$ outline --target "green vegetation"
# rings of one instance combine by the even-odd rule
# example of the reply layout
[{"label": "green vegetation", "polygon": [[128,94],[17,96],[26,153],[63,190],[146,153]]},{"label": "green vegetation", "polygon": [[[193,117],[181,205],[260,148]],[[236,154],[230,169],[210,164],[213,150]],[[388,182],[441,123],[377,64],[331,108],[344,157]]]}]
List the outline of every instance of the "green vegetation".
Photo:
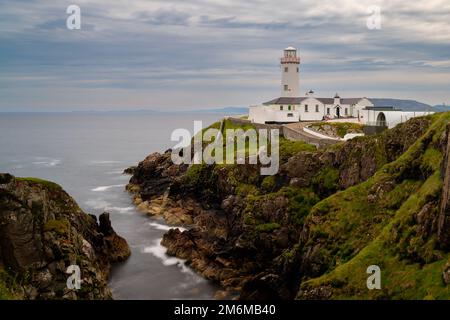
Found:
[{"label": "green vegetation", "polygon": [[[332,299],[448,299],[450,295],[450,287],[444,284],[442,277],[443,268],[450,260],[450,255],[440,250],[437,245],[436,232],[431,231],[431,223],[437,218],[442,185],[440,167],[443,156],[439,150],[439,138],[450,118],[450,113],[432,116],[433,122],[425,134],[421,137],[404,153],[396,160],[382,167],[374,176],[363,183],[332,195],[315,205],[307,219],[311,236],[302,250],[306,250],[315,244],[321,243],[319,255],[323,264],[323,275],[303,281],[299,294],[300,299],[303,293],[319,287],[331,288]],[[382,290],[368,290],[366,286],[367,275],[366,270],[369,265],[377,265],[381,268]]]},{"label": "green vegetation", "polygon": [[2,281],[0,279],[0,300],[13,300],[14,298],[14,296]]},{"label": "green vegetation", "polygon": [[[450,113],[426,117],[431,121],[431,125],[420,123],[426,132],[405,151],[391,138],[395,131],[386,131],[374,137],[357,137],[358,143],[344,153],[347,157],[339,162],[342,167],[352,168],[352,161],[361,159],[361,163],[354,167],[358,170],[368,158],[371,166],[378,169],[375,175],[359,184],[341,191],[340,170],[331,165],[323,167],[315,173],[308,188],[287,186],[286,176],[281,175],[262,177],[250,168],[235,165],[191,166],[185,176],[188,180],[213,191],[217,186],[217,177],[221,175],[220,183],[226,183],[235,194],[245,198],[245,208],[242,212],[245,227],[250,237],[264,236],[259,233],[269,233],[287,226],[307,230],[307,238],[300,243],[285,250],[281,258],[292,262],[299,256],[308,257],[312,254],[315,271],[319,277],[303,279],[299,295],[319,287],[331,288],[332,299],[449,299],[450,289],[443,283],[442,274],[445,265],[450,262],[450,255],[438,248],[434,224],[437,219],[442,183],[440,170],[443,157],[440,144],[445,127],[450,120]],[[282,162],[298,152],[315,152],[315,147],[302,142],[293,142],[280,137],[280,153]],[[382,271],[382,290],[368,290],[366,286],[367,277],[366,268],[371,265],[379,265]],[[350,131],[363,129],[357,124],[332,123],[336,134],[342,137]],[[249,128],[253,125],[236,125],[226,120],[224,128]],[[337,144],[328,148],[349,148],[349,144]],[[403,139],[417,139],[407,136]]]},{"label": "green vegetation", "polygon": [[20,178],[21,177],[16,177],[17,182],[18,181],[22,181],[27,182],[31,184],[37,184],[42,185],[50,189],[58,190],[63,189],[59,185],[53,182],[37,178],[28,177],[24,177]]},{"label": "green vegetation", "polygon": [[340,178],[339,170],[331,167],[326,167],[318,172],[318,174],[313,178],[312,183],[313,188],[321,195],[329,195],[337,191],[339,187],[339,176]]},{"label": "green vegetation", "polygon": [[[280,136],[279,139],[279,146],[280,158],[284,160],[295,154],[299,152],[306,151],[315,151],[316,147],[307,143],[300,141],[292,141]],[[255,136],[259,139],[258,133],[258,129],[254,125],[250,123],[236,123],[229,119],[222,121],[224,122],[222,130],[223,136],[223,150],[224,156],[226,151],[226,144],[227,138],[232,138],[228,135],[227,130],[239,130],[246,131],[251,129],[256,131],[257,135]],[[258,150],[258,146],[250,146],[248,139],[246,137],[244,149],[239,149],[235,138],[234,150],[235,160],[238,152],[242,152],[247,157],[252,154],[257,154]],[[203,134],[209,129],[215,129],[219,130],[221,126],[221,122],[216,122],[205,128],[202,130],[201,134]],[[213,141],[207,141],[204,145],[209,145]],[[268,150],[271,150],[269,143]],[[199,135],[200,133],[196,134]]]},{"label": "green vegetation", "polygon": [[292,141],[287,139],[283,137],[280,137],[279,142],[280,157],[283,161],[284,160],[300,152],[307,151],[311,152],[316,151],[316,147],[313,145],[300,141]]},{"label": "green vegetation", "polygon": [[422,170],[426,170],[435,171],[439,169],[441,165],[442,161],[442,155],[440,151],[433,147],[429,147],[426,151],[423,156],[423,163]]},{"label": "green vegetation", "polygon": [[280,190],[289,200],[288,208],[288,212],[293,222],[298,225],[303,225],[304,220],[310,211],[313,206],[319,201],[319,197],[315,193],[309,189],[301,189],[289,187],[285,187]]},{"label": "green vegetation", "polygon": [[280,228],[281,226],[277,223],[264,223],[266,224],[261,224],[256,226],[255,229],[256,231],[261,232],[266,232],[268,233]]},{"label": "green vegetation", "polygon": [[49,220],[44,224],[43,231],[46,232],[55,232],[61,235],[67,235],[69,232],[69,227],[70,225],[68,220],[64,219],[59,220],[51,219],[53,220]]},{"label": "green vegetation", "polygon": [[259,190],[258,190],[257,186],[253,185],[254,184],[239,183],[236,188],[234,192],[238,195],[244,196],[251,195],[255,195],[259,194]]},{"label": "green vegetation", "polygon": [[[397,212],[391,222],[384,227],[377,237],[372,241],[347,263],[338,266],[331,272],[321,277],[307,281],[302,285],[302,289],[319,286],[341,284],[335,290],[333,298],[338,299],[352,299],[357,298],[370,299],[387,297],[397,299],[423,299],[427,298],[446,299],[450,296],[450,289],[444,285],[441,278],[444,265],[448,259],[448,255],[440,254],[429,245],[424,245],[416,242],[417,248],[424,251],[425,256],[429,258],[425,265],[406,259],[397,253],[400,248],[411,250],[415,243],[404,238],[412,230],[405,230],[399,233],[405,223],[413,230],[416,226],[411,225],[411,216],[419,211],[426,201],[428,196],[433,196],[440,187],[439,178],[436,173],[426,181],[417,193],[410,196]],[[382,273],[382,290],[367,290],[366,283],[367,276],[366,271],[367,267],[374,264],[380,266]],[[396,235],[398,239],[391,239]]]},{"label": "green vegetation", "polygon": [[331,134],[335,136],[343,138],[347,133],[363,133],[363,125],[357,123],[343,122],[321,122],[310,125],[310,128],[320,133],[329,135]]},{"label": "green vegetation", "polygon": [[263,180],[261,184],[261,187],[264,191],[269,192],[273,192],[276,187],[276,177],[274,176],[266,176]]},{"label": "green vegetation", "polygon": [[4,269],[0,267],[0,300],[15,300],[20,298],[20,297],[16,292],[17,288],[16,290],[17,285],[16,280],[7,273]]}]

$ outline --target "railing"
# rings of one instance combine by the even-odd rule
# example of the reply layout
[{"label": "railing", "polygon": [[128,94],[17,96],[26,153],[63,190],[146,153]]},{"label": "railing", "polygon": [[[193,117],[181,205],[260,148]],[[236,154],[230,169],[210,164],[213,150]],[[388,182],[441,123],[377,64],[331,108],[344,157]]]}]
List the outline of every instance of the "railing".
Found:
[{"label": "railing", "polygon": [[300,62],[300,58],[298,57],[285,57],[281,58],[281,64],[288,63],[295,63],[299,64]]}]

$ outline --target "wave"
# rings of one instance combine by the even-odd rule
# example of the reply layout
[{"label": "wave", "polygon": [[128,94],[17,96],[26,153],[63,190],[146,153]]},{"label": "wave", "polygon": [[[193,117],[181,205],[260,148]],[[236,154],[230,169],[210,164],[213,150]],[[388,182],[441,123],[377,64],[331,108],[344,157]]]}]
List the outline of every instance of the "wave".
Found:
[{"label": "wave", "polygon": [[167,231],[169,231],[171,229],[178,229],[182,232],[187,230],[187,229],[182,227],[178,227],[170,226],[162,224],[155,222],[150,222],[149,225],[158,230]]},{"label": "wave", "polygon": [[135,207],[131,206],[127,207],[121,207],[113,206],[108,202],[102,199],[92,199],[85,202],[86,205],[92,208],[109,212],[115,212],[125,214],[130,214],[134,213]]},{"label": "wave", "polygon": [[107,190],[113,188],[123,187],[126,185],[124,184],[117,184],[119,185],[102,186],[97,187],[93,189],[91,189],[91,191],[98,192],[106,191]]},{"label": "wave", "polygon": [[135,208],[131,206],[129,207],[118,207],[112,206],[114,207],[108,207],[104,210],[108,211],[131,214],[134,212]]},{"label": "wave", "polygon": [[120,175],[118,174],[122,175],[123,174],[123,170],[110,170],[112,171],[107,171],[106,174],[111,175]]},{"label": "wave", "polygon": [[93,160],[89,162],[94,165],[111,164],[115,164],[120,163],[120,161],[112,160]]},{"label": "wave", "polygon": [[174,257],[168,256],[166,253],[167,249],[160,244],[161,240],[162,239],[157,239],[152,243],[155,243],[151,246],[145,247],[143,250],[144,253],[149,253],[161,260],[164,266],[170,266],[175,265],[179,267],[183,273],[188,273],[193,275],[194,273],[191,269],[187,267],[184,260]]},{"label": "wave", "polygon": [[51,167],[59,165],[61,162],[61,160],[59,159],[48,159],[50,160],[36,161],[32,162],[32,164],[37,165],[43,166],[46,167]]}]

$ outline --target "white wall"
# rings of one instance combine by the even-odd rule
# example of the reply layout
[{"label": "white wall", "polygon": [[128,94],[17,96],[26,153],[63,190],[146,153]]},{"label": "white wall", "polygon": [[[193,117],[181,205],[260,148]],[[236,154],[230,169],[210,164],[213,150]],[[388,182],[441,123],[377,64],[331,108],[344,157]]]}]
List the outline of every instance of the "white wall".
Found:
[{"label": "white wall", "polygon": [[[299,72],[297,72],[297,68],[299,68],[299,65],[294,63],[285,63],[281,65],[281,71],[282,75],[281,79],[281,97],[296,97],[300,96],[299,91]],[[290,91],[285,91],[284,88],[285,85],[287,85]],[[285,68],[288,68],[288,72],[285,72]]]},{"label": "white wall", "polygon": [[376,124],[378,116],[381,112],[385,115],[386,121],[388,128],[394,128],[397,124],[405,122],[412,118],[417,117],[433,114],[435,112],[419,112],[397,111],[387,111],[365,110],[361,110],[360,113],[363,117],[361,118],[361,122],[365,124]]},{"label": "white wall", "polygon": [[[288,111],[286,105],[285,109],[287,110],[280,111],[278,105],[278,111],[271,106],[253,106],[249,108],[249,115],[248,119],[253,122],[257,123],[276,122],[286,122],[284,123],[293,122],[298,122],[300,116],[299,112],[294,110]],[[292,116],[288,116],[290,113]]]},{"label": "white wall", "polygon": [[[372,102],[366,98],[363,98],[354,105],[353,104],[352,111],[352,116],[354,117],[358,117],[358,114],[361,118],[362,112],[361,112],[366,106],[372,107],[374,106]],[[361,121],[365,122],[366,120],[361,119]]]},{"label": "white wall", "polygon": [[[313,96],[302,101],[299,107],[301,121],[318,121],[322,120],[324,115],[325,115],[325,108],[324,104],[315,98]],[[320,106],[319,107],[319,112],[316,112],[316,105]],[[308,112],[305,111],[305,106],[307,105],[308,107]]]}]

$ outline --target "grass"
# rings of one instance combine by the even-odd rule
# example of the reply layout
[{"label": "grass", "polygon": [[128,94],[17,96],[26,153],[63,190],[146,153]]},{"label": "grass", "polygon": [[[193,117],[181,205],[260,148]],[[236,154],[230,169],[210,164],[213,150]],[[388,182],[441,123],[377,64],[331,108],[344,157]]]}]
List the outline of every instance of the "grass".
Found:
[{"label": "grass", "polygon": [[59,220],[51,219],[53,220],[49,220],[45,223],[43,228],[44,232],[55,232],[61,235],[67,235],[69,232],[69,227],[70,225],[68,220],[64,219]]},{"label": "grass", "polygon": [[[223,120],[224,124],[222,129],[223,133],[223,155],[227,152],[226,146],[227,138],[230,137],[228,130],[238,130],[242,130],[242,132],[246,132],[248,130],[255,130],[258,141],[257,146],[251,146],[247,137],[244,146],[238,146],[236,142],[236,137],[233,138],[235,142],[233,147],[235,160],[239,151],[246,156],[257,154],[259,141],[259,133],[255,126],[251,123],[239,124],[234,123],[232,120],[226,119],[228,120]],[[280,136],[279,139],[279,150],[281,159],[286,159],[297,153],[305,151],[316,151],[316,147],[307,143],[300,141],[292,141]],[[202,132],[196,135],[203,134],[209,129],[220,129],[221,125],[221,122],[216,122],[208,127],[203,129]],[[271,150],[269,143],[268,149]],[[211,142],[207,142],[209,145]],[[224,159],[223,158],[225,164],[225,157]]]},{"label": "grass", "polygon": [[298,153],[307,151],[308,152],[313,152],[317,150],[315,146],[302,141],[292,141],[287,139],[283,137],[280,137],[279,144],[280,158],[282,159],[286,159]]},{"label": "grass", "polygon": [[312,179],[312,186],[319,194],[324,195],[329,195],[337,191],[339,187],[339,183],[340,173],[338,169],[333,168],[329,167],[325,167],[318,172]]},{"label": "grass", "polygon": [[[450,117],[450,113],[433,116],[433,122],[424,135],[396,160],[384,166],[371,178],[361,184],[337,193],[316,204],[307,218],[310,234],[309,241],[302,250],[306,250],[315,244],[320,244],[320,257],[325,267],[321,276],[305,280],[301,285],[298,298],[302,298],[302,292],[309,291],[313,288],[328,286],[332,288],[332,299],[448,299],[450,295],[450,287],[445,285],[442,279],[442,273],[445,265],[449,260],[449,254],[439,250],[435,233],[424,230],[417,217],[420,211],[428,224],[437,216],[442,185],[440,168],[442,156],[438,148],[439,139]],[[366,268],[371,265],[377,265],[381,268],[382,290],[368,290],[366,284],[367,277]]]},{"label": "grass", "polygon": [[0,300],[15,300],[20,299],[20,296],[16,293],[14,288],[17,286],[15,279],[8,274],[1,266],[0,269]]},{"label": "grass", "polygon": [[[335,286],[333,299],[375,299],[388,297],[392,299],[448,299],[450,295],[450,288],[444,285],[441,277],[444,265],[449,258],[448,254],[442,255],[440,259],[423,265],[403,259],[398,255],[396,245],[391,243],[392,233],[414,213],[419,211],[426,202],[429,195],[433,195],[441,186],[439,173],[435,172],[421,187],[418,191],[410,196],[396,213],[393,219],[382,230],[379,235],[348,262],[337,267],[329,273],[318,278],[312,279],[302,284],[302,289],[326,285]],[[379,265],[382,273],[382,290],[368,290],[366,286],[367,275],[366,270],[369,265]]]},{"label": "grass", "polygon": [[280,224],[276,223],[266,223],[264,224],[256,225],[255,230],[259,232],[264,232],[268,233],[280,228],[281,227]]},{"label": "grass", "polygon": [[324,132],[326,131],[324,127],[329,126],[336,136],[343,138],[347,133],[363,133],[363,125],[357,123],[343,122],[322,122],[318,123],[315,123],[309,126],[313,129],[320,132]]},{"label": "grass", "polygon": [[61,188],[62,187],[53,182],[42,179],[31,177],[17,177],[16,180],[19,181],[23,181],[32,184],[39,184],[44,186],[50,189],[56,189],[60,190]]}]

